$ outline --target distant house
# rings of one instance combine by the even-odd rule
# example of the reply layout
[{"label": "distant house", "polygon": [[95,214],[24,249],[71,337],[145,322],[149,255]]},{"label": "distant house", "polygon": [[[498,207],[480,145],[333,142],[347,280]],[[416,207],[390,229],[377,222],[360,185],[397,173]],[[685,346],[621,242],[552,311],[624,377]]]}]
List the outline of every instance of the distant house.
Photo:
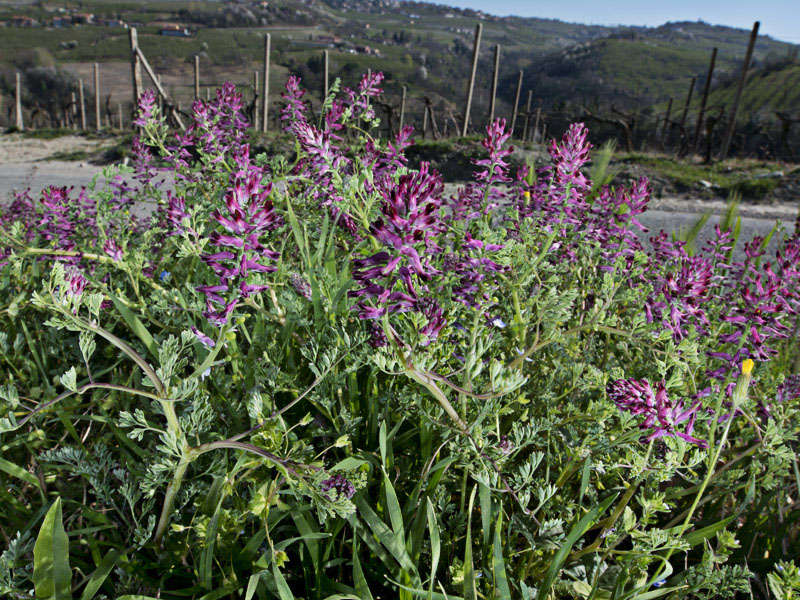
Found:
[{"label": "distant house", "polygon": [[187,38],[192,37],[192,33],[187,28],[177,24],[166,24],[161,30],[161,36],[179,37],[183,37]]},{"label": "distant house", "polygon": [[59,28],[70,27],[72,24],[72,18],[65,16],[60,17],[54,17],[52,20],[52,28]]},{"label": "distant house", "polygon": [[95,20],[94,14],[90,13],[78,13],[73,16],[73,23],[78,24],[94,24]]},{"label": "distant house", "polygon": [[10,20],[11,25],[17,27],[34,27],[38,25],[37,21],[31,17],[18,15],[19,16],[12,16]]},{"label": "distant house", "polygon": [[127,29],[128,25],[121,20],[117,19],[101,19],[97,21],[97,25],[111,27],[118,27]]}]

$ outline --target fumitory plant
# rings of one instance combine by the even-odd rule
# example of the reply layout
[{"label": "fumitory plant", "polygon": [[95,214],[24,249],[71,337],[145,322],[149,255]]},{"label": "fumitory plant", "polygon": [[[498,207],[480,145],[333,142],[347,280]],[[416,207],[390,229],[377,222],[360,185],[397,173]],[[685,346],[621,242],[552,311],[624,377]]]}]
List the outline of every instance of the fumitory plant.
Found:
[{"label": "fumitory plant", "polygon": [[336,82],[319,115],[309,110],[298,78],[287,81],[281,118],[294,150],[278,155],[259,154],[234,85],[225,84],[212,101],[195,101],[187,130],[171,131],[151,91],[141,96],[131,166],[109,167],[83,190],[58,187],[24,192],[0,210],[0,474],[1,594],[13,598],[310,598],[444,598],[605,599],[760,597],[792,593],[797,579],[800,477],[795,448],[800,418],[800,358],[797,347],[800,270],[800,231],[777,225],[770,236],[741,243],[735,203],[708,241],[647,231],[640,221],[651,194],[645,179],[614,187],[590,180],[588,131],[579,123],[548,145],[550,164],[510,170],[510,134],[502,118],[490,123],[476,153],[473,181],[452,187],[427,162],[413,167],[405,156],[414,132],[406,126],[390,141],[375,136],[383,74],[370,72],[351,90]]}]

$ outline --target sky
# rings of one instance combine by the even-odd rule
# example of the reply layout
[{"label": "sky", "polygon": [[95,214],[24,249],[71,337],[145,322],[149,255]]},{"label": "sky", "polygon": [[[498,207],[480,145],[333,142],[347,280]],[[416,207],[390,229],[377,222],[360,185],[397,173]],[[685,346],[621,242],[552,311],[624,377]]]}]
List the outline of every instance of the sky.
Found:
[{"label": "sky", "polygon": [[800,44],[800,0],[634,0],[563,0],[559,1],[527,0],[430,0],[435,3],[479,10],[499,16],[514,15],[557,19],[569,22],[603,25],[636,25],[657,26],[670,21],[695,21],[699,19],[715,25],[726,25],[750,30],[756,20],[760,21],[760,33],[785,41]]}]

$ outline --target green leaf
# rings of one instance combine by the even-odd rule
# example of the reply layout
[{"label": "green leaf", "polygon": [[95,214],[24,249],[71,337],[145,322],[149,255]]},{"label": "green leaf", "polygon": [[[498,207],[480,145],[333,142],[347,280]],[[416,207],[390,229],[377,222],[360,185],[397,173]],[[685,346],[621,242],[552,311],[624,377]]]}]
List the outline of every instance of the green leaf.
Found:
[{"label": "green leaf", "polygon": [[205,545],[202,551],[199,566],[199,577],[202,587],[208,590],[212,590],[213,566],[214,550],[216,541],[219,517],[222,500],[221,498],[206,529]]},{"label": "green leaf", "polygon": [[428,527],[430,534],[431,556],[431,570],[430,583],[428,595],[428,600],[432,600],[433,596],[433,588],[435,581],[435,577],[440,557],[440,536],[434,508],[430,498],[427,498],[427,505],[426,509],[427,515]]},{"label": "green leaf", "polygon": [[76,371],[73,365],[69,370],[60,377],[60,381],[64,387],[73,392],[77,391],[77,376]]},{"label": "green leaf", "polygon": [[362,600],[374,600],[364,575],[360,561],[356,553],[354,551],[353,558],[353,576],[355,589],[361,599]]},{"label": "green leaf", "polygon": [[548,596],[551,590],[553,584],[560,570],[568,557],[572,547],[586,532],[599,516],[604,513],[620,494],[614,493],[603,501],[600,505],[595,507],[588,512],[570,531],[558,552],[554,556],[550,566],[540,587],[537,596],[537,600],[545,600]]},{"label": "green leaf", "polygon": [[59,496],[47,512],[39,532],[34,549],[34,562],[33,581],[37,600],[64,600],[71,599],[71,581],[72,575],[69,563],[69,545],[68,538],[63,526],[62,519],[61,501]]},{"label": "green leaf", "polygon": [[474,486],[470,496],[468,508],[468,517],[464,561],[464,569],[463,592],[465,600],[477,600],[476,579],[472,554],[472,513],[475,496],[478,485]]},{"label": "green leaf", "polygon": [[148,351],[155,359],[159,359],[158,348],[153,338],[147,329],[135,314],[118,298],[109,290],[108,295],[118,311],[130,328],[144,344]]},{"label": "green leaf", "polygon": [[296,600],[280,570],[274,562],[273,564],[273,573],[278,591],[280,600]]},{"label": "green leaf", "polygon": [[498,512],[494,533],[492,563],[496,593],[499,592],[498,600],[512,600],[512,598],[504,562],[502,543],[500,532],[502,528],[502,510]]},{"label": "green leaf", "polygon": [[354,503],[358,509],[359,516],[367,525],[380,542],[414,581],[416,586],[418,583],[418,576],[414,562],[410,558],[403,542],[399,540],[392,530],[383,522],[364,499],[361,494],[357,494],[353,499]]},{"label": "green leaf", "polygon": [[108,554],[103,558],[87,584],[79,600],[91,600],[95,595],[102,585],[111,571],[120,559],[127,551],[125,550],[117,550]]},{"label": "green leaf", "polygon": [[712,525],[691,532],[684,535],[683,539],[692,547],[715,535],[718,532],[723,529],[737,517],[736,513]]},{"label": "green leaf", "polygon": [[392,528],[399,540],[404,540],[405,536],[402,512],[396,493],[385,471],[383,473],[387,508]]},{"label": "green leaf", "polygon": [[35,476],[24,469],[0,457],[0,469],[10,475],[30,484],[39,490],[43,501],[46,500],[45,492],[42,489],[39,481]]}]

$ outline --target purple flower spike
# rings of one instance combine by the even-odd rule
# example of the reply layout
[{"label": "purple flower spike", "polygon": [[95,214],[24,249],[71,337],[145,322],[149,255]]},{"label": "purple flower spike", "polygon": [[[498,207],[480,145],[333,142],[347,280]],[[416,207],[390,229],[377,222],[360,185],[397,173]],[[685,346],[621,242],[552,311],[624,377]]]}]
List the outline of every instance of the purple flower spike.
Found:
[{"label": "purple flower spike", "polygon": [[104,252],[115,262],[120,261],[123,257],[123,250],[116,241],[112,239],[107,239],[103,246]]},{"label": "purple flower spike", "polygon": [[134,124],[141,127],[145,127],[153,117],[153,113],[156,105],[156,96],[155,91],[148,89],[142,93],[138,100],[139,115],[138,118],[133,121]]},{"label": "purple flower spike", "polygon": [[192,325],[191,330],[197,338],[202,344],[208,348],[213,348],[216,344],[214,340],[202,333],[199,329]]},{"label": "purple flower spike", "polygon": [[66,294],[71,296],[80,297],[87,286],[88,282],[79,269],[73,267],[68,269],[65,274],[65,281],[67,285]]},{"label": "purple flower spike", "polygon": [[323,492],[327,492],[331,491],[335,492],[332,499],[328,494],[323,494],[330,500],[336,500],[341,497],[348,499],[352,498],[356,491],[355,487],[344,475],[338,474],[322,482],[320,488]]},{"label": "purple flower spike", "polygon": [[[661,437],[678,437],[701,448],[707,447],[707,442],[691,436],[697,411],[701,405],[699,399],[687,409],[682,401],[674,403],[668,398],[664,380],[658,382],[655,393],[647,380],[621,379],[609,383],[607,390],[609,397],[620,409],[636,416],[643,415],[644,419],[638,427],[643,430],[653,429],[652,433],[641,438],[643,444]],[[684,432],[677,430],[676,426],[687,421]]]}]

